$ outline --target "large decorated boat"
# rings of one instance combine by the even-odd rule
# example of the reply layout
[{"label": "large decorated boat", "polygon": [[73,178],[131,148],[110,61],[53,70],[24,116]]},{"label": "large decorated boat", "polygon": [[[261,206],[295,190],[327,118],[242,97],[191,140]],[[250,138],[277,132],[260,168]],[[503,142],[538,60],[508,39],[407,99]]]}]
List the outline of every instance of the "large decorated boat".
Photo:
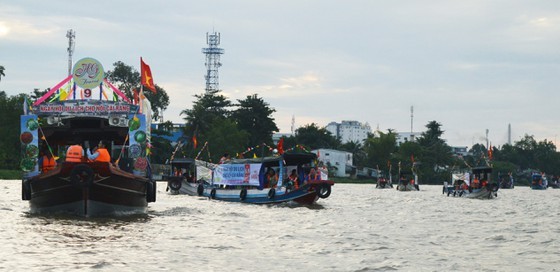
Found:
[{"label": "large decorated boat", "polygon": [[451,183],[444,182],[443,190],[443,194],[450,196],[471,198],[482,199],[490,199],[496,197],[499,186],[497,183],[492,183],[491,180],[492,167],[473,167],[470,172],[461,172],[453,173]]},{"label": "large decorated boat", "polygon": [[277,156],[248,159],[236,159],[217,165],[213,172],[212,180],[208,186],[204,186],[202,195],[213,199],[227,201],[259,204],[278,203],[292,201],[302,204],[313,204],[320,198],[326,198],[330,196],[334,182],[326,179],[326,173],[320,173],[315,164],[317,156],[313,153],[285,153]]},{"label": "large decorated boat", "polygon": [[[31,105],[26,98],[21,123],[22,171],[24,171],[22,183],[22,200],[29,200],[31,213],[60,213],[84,216],[97,216],[144,213],[148,203],[156,200],[156,183],[152,180],[147,155],[149,146],[151,110],[148,101],[144,99],[135,105],[124,94],[105,79],[103,67],[96,59],[84,58],[75,64],[71,75],[52,88],[43,96]],[[89,142],[95,145],[100,142],[99,149],[107,149],[105,160],[87,160]]]}]

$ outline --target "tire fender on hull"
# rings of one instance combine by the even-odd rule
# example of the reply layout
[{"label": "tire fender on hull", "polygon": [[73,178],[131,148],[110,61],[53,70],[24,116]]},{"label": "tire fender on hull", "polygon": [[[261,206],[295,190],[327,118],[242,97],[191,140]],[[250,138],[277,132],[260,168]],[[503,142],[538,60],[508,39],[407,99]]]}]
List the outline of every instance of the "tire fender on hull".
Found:
[{"label": "tire fender on hull", "polygon": [[331,185],[326,183],[323,183],[316,188],[317,196],[320,198],[327,198],[330,196],[331,192]]},{"label": "tire fender on hull", "polygon": [[173,179],[169,181],[168,182],[168,186],[171,190],[178,191],[181,189],[182,185],[182,180],[180,179]]},{"label": "tire fender on hull", "polygon": [[203,184],[199,184],[197,187],[197,194],[198,196],[202,196],[204,192],[204,186]]},{"label": "tire fender on hull", "polygon": [[216,190],[217,189],[213,188],[210,193],[210,197],[211,199],[215,199],[216,197]]},{"label": "tire fender on hull", "polygon": [[269,199],[273,199],[275,196],[276,190],[273,188],[271,188],[268,193],[268,197]]},{"label": "tire fender on hull", "polygon": [[240,191],[240,200],[243,201],[246,199],[247,195],[247,190],[248,189],[244,188]]}]

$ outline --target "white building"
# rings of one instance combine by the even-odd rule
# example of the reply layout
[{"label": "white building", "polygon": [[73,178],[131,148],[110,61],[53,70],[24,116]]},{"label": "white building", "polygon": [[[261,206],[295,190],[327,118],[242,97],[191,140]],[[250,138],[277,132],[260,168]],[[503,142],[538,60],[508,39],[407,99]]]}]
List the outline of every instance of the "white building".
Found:
[{"label": "white building", "polygon": [[336,167],[336,171],[334,176],[341,177],[346,177],[350,176],[351,169],[353,168],[353,155],[349,152],[330,149],[319,149],[310,151],[318,155],[318,161],[322,162],[324,165]]},{"label": "white building", "polygon": [[403,143],[411,141],[415,141],[421,136],[421,132],[397,132],[396,135],[396,142],[397,146],[399,146]]},{"label": "white building", "polygon": [[343,120],[341,123],[331,122],[324,128],[334,136],[340,139],[343,144],[353,141],[353,142],[362,143],[367,138],[368,134],[372,132],[370,126],[367,122],[363,124],[357,121],[353,121]]}]

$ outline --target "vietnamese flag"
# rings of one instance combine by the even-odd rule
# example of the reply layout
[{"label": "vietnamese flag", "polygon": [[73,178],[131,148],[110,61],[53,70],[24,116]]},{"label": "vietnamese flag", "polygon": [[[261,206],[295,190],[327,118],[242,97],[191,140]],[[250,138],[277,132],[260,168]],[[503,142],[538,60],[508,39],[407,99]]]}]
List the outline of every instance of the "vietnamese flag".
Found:
[{"label": "vietnamese flag", "polygon": [[284,138],[282,137],[279,141],[277,145],[277,150],[280,155],[282,155],[284,152],[283,146]]},{"label": "vietnamese flag", "polygon": [[197,139],[195,135],[194,134],[192,138],[194,149],[198,148],[197,147]]},{"label": "vietnamese flag", "polygon": [[141,84],[145,86],[149,89],[154,93],[156,93],[156,89],[153,82],[153,79],[150,67],[145,63],[144,63],[142,57],[141,60]]}]

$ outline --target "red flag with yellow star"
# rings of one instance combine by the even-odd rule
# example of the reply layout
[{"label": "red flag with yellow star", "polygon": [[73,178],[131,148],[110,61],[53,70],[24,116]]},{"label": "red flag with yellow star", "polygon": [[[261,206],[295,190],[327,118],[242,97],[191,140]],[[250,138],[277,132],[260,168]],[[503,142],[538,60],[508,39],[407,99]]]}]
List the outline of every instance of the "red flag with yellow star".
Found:
[{"label": "red flag with yellow star", "polygon": [[145,86],[149,89],[154,93],[156,93],[156,89],[154,83],[153,84],[153,79],[150,67],[145,63],[144,62],[142,58],[141,59],[141,84]]}]

